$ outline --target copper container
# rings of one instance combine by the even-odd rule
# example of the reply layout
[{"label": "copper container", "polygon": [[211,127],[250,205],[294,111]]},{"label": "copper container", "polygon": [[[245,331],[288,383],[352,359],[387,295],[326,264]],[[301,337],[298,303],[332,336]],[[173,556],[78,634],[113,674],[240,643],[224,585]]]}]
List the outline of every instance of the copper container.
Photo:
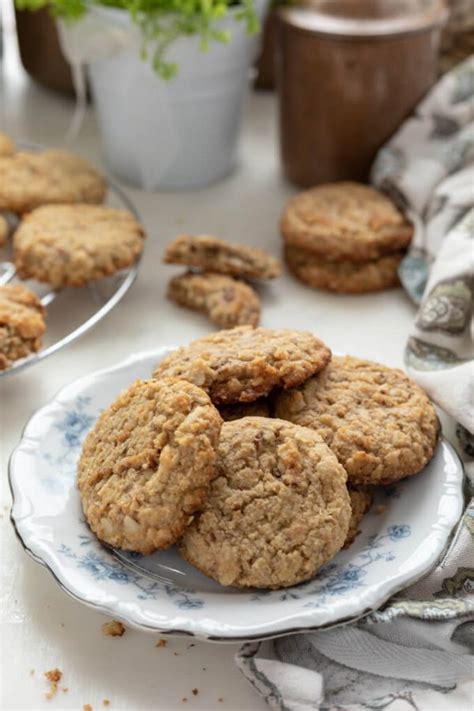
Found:
[{"label": "copper container", "polygon": [[347,179],[367,181],[371,164],[377,151],[396,130],[436,80],[440,31],[447,17],[446,7],[441,0],[312,0],[310,8],[292,8],[281,11],[277,52],[277,84],[279,96],[280,138],[283,167],[287,178],[299,186],[306,187],[323,182]]}]

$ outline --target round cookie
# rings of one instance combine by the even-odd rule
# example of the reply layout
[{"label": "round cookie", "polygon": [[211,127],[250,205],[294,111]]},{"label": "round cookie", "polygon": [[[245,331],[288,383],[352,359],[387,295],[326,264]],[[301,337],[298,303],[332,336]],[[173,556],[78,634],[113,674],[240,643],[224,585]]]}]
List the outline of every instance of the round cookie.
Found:
[{"label": "round cookie", "polygon": [[23,358],[40,349],[43,335],[45,331],[45,310],[37,296],[32,291],[21,285],[12,285],[8,284],[0,286],[0,370],[5,370],[16,360]]},{"label": "round cookie", "polygon": [[0,157],[12,155],[15,151],[15,145],[11,138],[6,134],[0,130]]},{"label": "round cookie", "polygon": [[347,548],[353,543],[359,532],[359,526],[364,516],[370,508],[373,502],[373,493],[367,488],[362,487],[356,488],[350,487],[348,488],[351,507],[351,516],[349,524],[349,528],[343,548]]},{"label": "round cookie", "polygon": [[350,516],[350,505],[346,482],[346,473],[333,454],[314,432],[281,420],[256,417],[249,417],[233,422],[226,422],[222,427],[216,468],[217,472],[201,512],[186,530],[179,544],[180,554],[205,574],[224,585],[277,589],[295,585],[314,576],[318,569],[333,557],[342,546],[347,534]]},{"label": "round cookie", "polygon": [[154,372],[154,377],[172,376],[186,379],[201,387],[209,393],[213,402],[217,404],[226,404],[238,402],[250,402],[268,394],[275,387],[288,388],[300,383],[326,366],[331,357],[331,352],[324,343],[308,332],[259,328],[241,326],[204,337],[176,350],[157,365]]},{"label": "round cookie", "polygon": [[410,242],[412,235],[412,227],[395,205],[387,196],[366,185],[350,182],[342,182],[317,186],[292,198],[288,203],[281,220],[281,230],[286,244],[311,251],[327,260],[341,260],[362,261],[376,259],[385,254],[405,248]]},{"label": "round cookie", "polygon": [[247,325],[257,326],[260,318],[261,307],[258,296],[249,285],[226,275],[211,272],[199,273],[188,272],[177,276],[170,280],[167,293],[168,298],[180,305],[204,313],[220,328],[231,328],[238,325]]},{"label": "round cookie", "polygon": [[279,261],[262,250],[245,245],[229,243],[219,238],[207,235],[180,235],[167,247],[164,257],[164,263],[180,264],[238,277],[245,279],[270,279],[281,275],[281,265]]},{"label": "round cookie", "polygon": [[358,294],[378,291],[399,285],[398,268],[405,254],[404,251],[400,251],[371,260],[354,262],[349,260],[337,261],[331,261],[325,260],[304,249],[287,245],[285,245],[285,260],[290,270],[298,279],[312,287],[339,293],[348,293]]},{"label": "round cookie", "polygon": [[49,150],[42,152],[19,152],[6,156],[0,156],[0,210],[6,210],[21,214],[28,212],[42,205],[63,203],[102,203],[106,193],[106,184],[102,176],[85,160],[73,154],[63,151]]},{"label": "round cookie", "polygon": [[31,278],[51,284],[55,288],[66,286],[81,286],[92,280],[107,276],[127,267],[134,262],[143,249],[144,233],[142,227],[128,211],[100,205],[50,205],[40,207],[24,217],[14,235],[13,244],[13,260],[19,276],[25,279]]},{"label": "round cookie", "polygon": [[168,547],[178,539],[205,498],[209,482],[213,476],[220,430],[222,420],[206,394],[202,390],[187,382],[173,379],[137,381],[121,394],[100,416],[84,443],[78,466],[78,485],[85,517],[90,527],[101,540],[112,546],[145,554]]},{"label": "round cookie", "polygon": [[419,472],[433,456],[439,436],[439,422],[433,406],[424,391],[401,371],[369,361],[347,356],[335,358],[322,373],[308,380],[301,386],[279,394],[276,401],[276,416],[313,429],[323,438],[345,468],[352,484],[387,484]]}]

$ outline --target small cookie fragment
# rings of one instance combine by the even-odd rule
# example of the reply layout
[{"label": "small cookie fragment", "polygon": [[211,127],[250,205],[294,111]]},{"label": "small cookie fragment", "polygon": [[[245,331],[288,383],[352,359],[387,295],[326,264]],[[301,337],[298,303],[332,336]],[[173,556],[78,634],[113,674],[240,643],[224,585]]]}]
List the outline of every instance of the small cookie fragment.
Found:
[{"label": "small cookie fragment", "polygon": [[125,629],[124,625],[120,621],[112,620],[101,625],[101,629],[103,634],[107,636],[111,636],[114,637],[118,636],[120,637],[124,635]]},{"label": "small cookie fragment", "polygon": [[11,138],[6,134],[0,130],[0,157],[12,155],[16,150],[15,145]]},{"label": "small cookie fragment", "polygon": [[209,393],[212,401],[217,404],[224,404],[253,401],[267,394],[275,387],[289,388],[303,381],[326,366],[331,357],[331,352],[324,343],[308,332],[279,329],[253,328],[249,326],[241,326],[233,329],[220,331],[192,342],[189,346],[180,347],[156,365],[154,377],[172,376],[185,379],[198,385]]},{"label": "small cookie fragment", "polygon": [[370,508],[373,502],[373,494],[368,488],[358,487],[348,487],[351,507],[351,516],[349,524],[349,528],[343,548],[347,548],[353,543],[359,532],[359,526],[364,516]]},{"label": "small cookie fragment", "polygon": [[321,185],[301,193],[290,200],[287,205],[281,220],[281,229],[284,240],[289,245],[310,251],[326,260],[341,260],[362,261],[376,259],[385,254],[405,248],[411,240],[413,229],[411,225],[388,197],[369,186],[352,182],[340,182]]},{"label": "small cookie fragment", "polygon": [[246,324],[254,326],[258,325],[261,308],[258,296],[250,286],[229,276],[211,272],[201,274],[189,272],[172,278],[168,285],[167,297],[178,304],[206,314],[215,324],[224,329]]},{"label": "small cookie fragment", "polygon": [[435,409],[424,391],[401,371],[370,361],[346,356],[335,357],[323,372],[309,379],[299,387],[281,393],[277,396],[275,410],[277,416],[316,431],[329,446],[347,471],[351,484],[387,484],[417,473],[429,462],[435,451],[440,429]]},{"label": "small cookie fragment", "polygon": [[0,247],[6,244],[9,232],[9,225],[7,220],[4,216],[0,214]]},{"label": "small cookie fragment", "polygon": [[53,699],[56,695],[58,690],[58,685],[62,677],[62,672],[59,668],[55,668],[51,670],[44,673],[44,675],[49,683],[49,691],[45,693],[46,698],[49,700]]},{"label": "small cookie fragment", "polygon": [[221,433],[216,477],[212,482],[202,510],[187,529],[178,545],[181,555],[205,574],[224,585],[275,589],[295,585],[314,576],[318,569],[335,555],[342,546],[347,534],[351,511],[346,482],[346,472],[329,449],[313,431],[280,420],[256,417],[248,417],[237,421],[224,423]]},{"label": "small cookie fragment", "polygon": [[305,249],[285,245],[285,260],[290,270],[298,279],[312,287],[339,293],[358,294],[378,291],[399,285],[398,268],[406,252],[401,251],[385,255],[376,259],[364,261],[332,261],[326,260]]},{"label": "small cookie fragment", "polygon": [[252,416],[271,417],[271,408],[269,399],[263,397],[252,402],[244,403],[237,403],[220,407],[219,412],[224,421],[232,421],[240,419],[244,417]]},{"label": "small cookie fragment", "polygon": [[142,227],[128,211],[105,206],[80,204],[76,205],[49,205],[38,208],[24,217],[14,235],[13,244],[14,249],[13,260],[19,276],[24,279],[32,278],[50,284],[56,288],[67,286],[82,286],[92,280],[107,276],[131,265],[143,251],[144,233]]},{"label": "small cookie fragment", "polygon": [[104,178],[85,160],[67,151],[50,150],[42,152],[21,151],[7,156],[0,156],[0,210],[7,210],[19,214],[24,214],[42,205],[64,203],[102,203],[106,193],[106,184]]},{"label": "small cookie fragment", "polygon": [[46,312],[39,299],[35,294],[24,286],[7,284],[0,286],[0,371],[10,367],[14,361],[25,357],[39,350],[42,343],[42,337],[46,329],[44,317]]},{"label": "small cookie fragment", "polygon": [[86,520],[98,538],[112,546],[145,554],[168,547],[179,538],[196,510],[201,506],[214,471],[219,434],[222,420],[205,391],[183,380],[165,379],[159,380],[137,381],[121,394],[100,416],[84,442],[78,466],[78,485]]},{"label": "small cookie fragment", "polygon": [[247,279],[271,279],[281,275],[281,265],[278,260],[260,249],[243,245],[229,243],[222,239],[207,235],[184,235],[179,236],[167,247],[163,262],[171,264],[181,264],[191,267],[199,268],[205,271],[211,271]]}]

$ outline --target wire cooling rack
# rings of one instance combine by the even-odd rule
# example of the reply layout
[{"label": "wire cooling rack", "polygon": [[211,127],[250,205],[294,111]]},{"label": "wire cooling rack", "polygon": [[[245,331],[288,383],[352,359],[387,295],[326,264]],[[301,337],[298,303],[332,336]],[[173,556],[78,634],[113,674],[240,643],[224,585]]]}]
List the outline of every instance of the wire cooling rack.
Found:
[{"label": "wire cooling rack", "polygon": [[[122,299],[133,283],[138,273],[140,258],[131,266],[109,277],[94,281],[83,287],[70,287],[54,290],[34,281],[20,281],[16,276],[16,271],[11,259],[11,237],[6,246],[0,249],[0,284],[13,283],[22,283],[37,294],[46,310],[46,330],[42,347],[38,352],[16,361],[8,368],[0,371],[0,378],[10,376],[33,365],[80,338],[104,318]],[[120,188],[108,179],[108,190],[105,204],[127,209],[140,221],[138,214],[133,204]],[[7,216],[14,229],[18,220],[12,216]]]}]

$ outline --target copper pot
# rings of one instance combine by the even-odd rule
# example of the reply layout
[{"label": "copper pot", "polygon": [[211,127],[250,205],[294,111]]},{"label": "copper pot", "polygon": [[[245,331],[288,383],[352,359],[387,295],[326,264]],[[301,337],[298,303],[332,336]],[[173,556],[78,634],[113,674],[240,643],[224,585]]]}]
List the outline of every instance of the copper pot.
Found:
[{"label": "copper pot", "polygon": [[371,164],[378,150],[395,131],[434,82],[437,74],[438,49],[441,28],[447,17],[446,7],[441,0],[312,0],[310,8],[290,8],[280,12],[279,41],[277,48],[277,81],[279,101],[281,151],[284,173],[291,182],[304,187],[323,182],[347,179],[367,181]]}]

